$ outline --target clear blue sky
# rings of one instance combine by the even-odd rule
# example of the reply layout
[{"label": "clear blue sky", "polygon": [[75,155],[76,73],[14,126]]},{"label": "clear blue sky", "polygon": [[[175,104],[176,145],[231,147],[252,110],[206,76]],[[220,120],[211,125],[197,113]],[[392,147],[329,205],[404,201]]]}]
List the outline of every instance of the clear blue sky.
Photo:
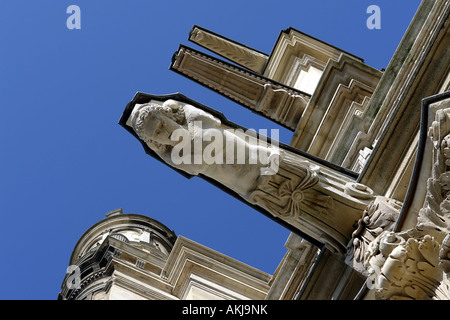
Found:
[{"label": "clear blue sky", "polygon": [[[269,54],[282,28],[293,27],[363,58],[367,64],[380,69],[386,67],[419,5],[420,0],[286,1],[196,1],[137,0],[125,1],[84,0],[4,1],[0,1],[0,207],[2,235],[0,245],[0,299],[56,299],[75,243],[89,227],[105,217],[105,213],[117,208],[123,208],[124,212],[147,215],[164,223],[175,232],[269,273],[273,273],[286,251],[283,246],[290,232],[199,178],[188,180],[145,154],[138,141],[117,124],[126,105],[138,91],[154,94],[181,93],[221,112],[230,120],[248,128],[278,128],[274,124],[168,69],[172,55],[181,43],[198,48],[186,40],[193,25],[201,26]],[[70,30],[66,27],[67,7],[76,3],[81,9],[81,30]],[[381,30],[370,30],[366,27],[367,7],[376,3],[381,9]],[[282,129],[280,140],[290,142],[291,133]]]}]

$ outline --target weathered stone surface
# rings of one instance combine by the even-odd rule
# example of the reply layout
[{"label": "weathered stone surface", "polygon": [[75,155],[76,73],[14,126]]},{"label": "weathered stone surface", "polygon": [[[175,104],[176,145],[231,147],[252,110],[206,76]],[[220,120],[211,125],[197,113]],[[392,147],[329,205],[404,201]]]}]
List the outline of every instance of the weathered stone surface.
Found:
[{"label": "weathered stone surface", "polygon": [[[415,188],[411,194],[416,200],[400,214],[408,215],[409,223],[416,221],[414,228],[400,230],[401,226],[394,228],[381,229],[372,235],[377,237],[367,244],[365,249],[360,252],[361,261],[367,269],[369,280],[368,284],[375,292],[376,297],[380,299],[450,299],[450,283],[448,278],[449,264],[450,207],[449,203],[450,189],[448,185],[448,173],[450,169],[450,106],[450,93],[447,99],[435,104],[430,107],[428,121],[429,128],[428,132],[429,138],[426,142],[425,152],[418,155],[429,159],[424,160],[417,174],[420,178]],[[381,208],[380,213],[382,219],[387,223],[389,212],[385,209]],[[422,207],[416,212],[422,198]]]},{"label": "weathered stone surface", "polygon": [[[270,214],[281,219],[317,241],[326,244],[338,252],[343,252],[353,232],[355,222],[361,218],[364,210],[374,196],[371,189],[355,182],[352,178],[329,167],[275,144],[252,137],[245,133],[236,139],[241,142],[236,147],[245,151],[245,161],[238,163],[234,157],[231,162],[224,161],[228,157],[227,139],[235,140],[233,127],[205,110],[186,103],[170,99],[162,100],[155,99],[147,103],[130,106],[123,121],[157,156],[172,167],[190,174],[209,177],[238,195],[249,204],[256,205],[264,209]],[[187,158],[180,162],[174,160],[174,156],[179,154],[178,146],[182,145],[177,138],[169,139],[172,134],[170,130],[180,130],[186,133],[182,143],[188,151],[183,153]],[[210,163],[205,159],[206,149],[215,148],[214,154],[216,158]],[[252,150],[259,156],[265,155],[266,163],[259,161],[250,163]],[[214,143],[202,140],[205,134],[212,135],[216,136]],[[223,139],[224,143],[216,144]]]},{"label": "weathered stone surface", "polygon": [[231,61],[257,73],[262,73],[263,70],[268,59],[267,55],[258,51],[214,33],[198,26],[194,26],[190,32],[189,36],[189,40]]},{"label": "weathered stone surface", "polygon": [[330,59],[325,68],[318,84],[298,124],[290,144],[296,148],[350,169],[357,168],[356,164],[360,151],[365,147],[368,140],[369,129],[378,111],[373,108],[368,108],[368,102],[377,85],[382,73],[343,53],[337,61]]},{"label": "weathered stone surface", "polygon": [[215,91],[248,108],[292,130],[294,130],[309,99],[309,95],[297,90],[273,81],[258,74],[250,72],[237,66],[234,66],[182,45],[175,54],[170,68],[175,71]]}]

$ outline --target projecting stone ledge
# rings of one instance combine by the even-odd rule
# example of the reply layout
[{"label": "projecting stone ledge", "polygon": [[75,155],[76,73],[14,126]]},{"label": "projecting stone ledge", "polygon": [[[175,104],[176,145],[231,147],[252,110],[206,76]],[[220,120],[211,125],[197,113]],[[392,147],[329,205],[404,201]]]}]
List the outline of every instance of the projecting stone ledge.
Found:
[{"label": "projecting stone ledge", "polygon": [[268,55],[220,35],[195,25],[190,32],[189,37],[190,41],[207,49],[241,66],[257,73],[262,73],[268,59]]},{"label": "projecting stone ledge", "polygon": [[310,98],[310,95],[273,81],[260,75],[205,54],[188,47],[181,45],[179,49],[174,55],[170,69],[207,87],[283,126],[291,130],[295,129]]}]

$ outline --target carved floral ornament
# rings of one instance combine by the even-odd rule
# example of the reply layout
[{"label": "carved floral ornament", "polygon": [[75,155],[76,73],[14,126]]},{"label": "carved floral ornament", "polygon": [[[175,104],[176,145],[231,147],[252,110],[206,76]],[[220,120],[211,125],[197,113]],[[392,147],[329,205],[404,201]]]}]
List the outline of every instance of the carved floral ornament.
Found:
[{"label": "carved floral ornament", "polygon": [[333,206],[332,198],[328,196],[318,194],[310,188],[318,184],[319,178],[317,172],[320,168],[308,162],[289,161],[289,155],[282,153],[280,164],[280,168],[278,174],[271,176],[261,176],[259,180],[257,189],[250,194],[249,201],[265,208],[270,212],[289,220],[296,219],[300,216],[302,212],[312,210],[319,216],[327,215],[327,210]]},{"label": "carved floral ornament", "polygon": [[[427,182],[426,194],[424,204],[418,215],[416,227],[408,230],[394,233],[388,229],[378,234],[374,240],[367,244],[367,248],[363,253],[355,250],[367,270],[368,278],[367,287],[375,291],[376,299],[446,299],[450,299],[450,281],[449,277],[450,267],[450,160],[450,109],[436,110],[435,118],[429,129],[428,134],[433,146],[433,156],[431,175]],[[357,242],[357,235],[355,235],[353,245]]]}]

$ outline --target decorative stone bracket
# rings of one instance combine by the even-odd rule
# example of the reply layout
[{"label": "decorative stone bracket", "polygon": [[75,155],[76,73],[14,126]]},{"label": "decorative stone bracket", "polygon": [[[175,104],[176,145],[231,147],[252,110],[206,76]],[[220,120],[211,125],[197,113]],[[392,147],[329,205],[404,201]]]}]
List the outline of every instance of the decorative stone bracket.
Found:
[{"label": "decorative stone bracket", "polygon": [[272,215],[282,219],[311,237],[324,244],[333,251],[345,253],[345,245],[349,240],[354,227],[354,222],[360,218],[364,209],[373,198],[373,191],[369,188],[359,184],[325,166],[318,164],[310,159],[282,150],[280,157],[279,169],[277,174],[269,176],[261,176],[258,180],[257,187],[248,197],[248,201],[265,209]]}]

